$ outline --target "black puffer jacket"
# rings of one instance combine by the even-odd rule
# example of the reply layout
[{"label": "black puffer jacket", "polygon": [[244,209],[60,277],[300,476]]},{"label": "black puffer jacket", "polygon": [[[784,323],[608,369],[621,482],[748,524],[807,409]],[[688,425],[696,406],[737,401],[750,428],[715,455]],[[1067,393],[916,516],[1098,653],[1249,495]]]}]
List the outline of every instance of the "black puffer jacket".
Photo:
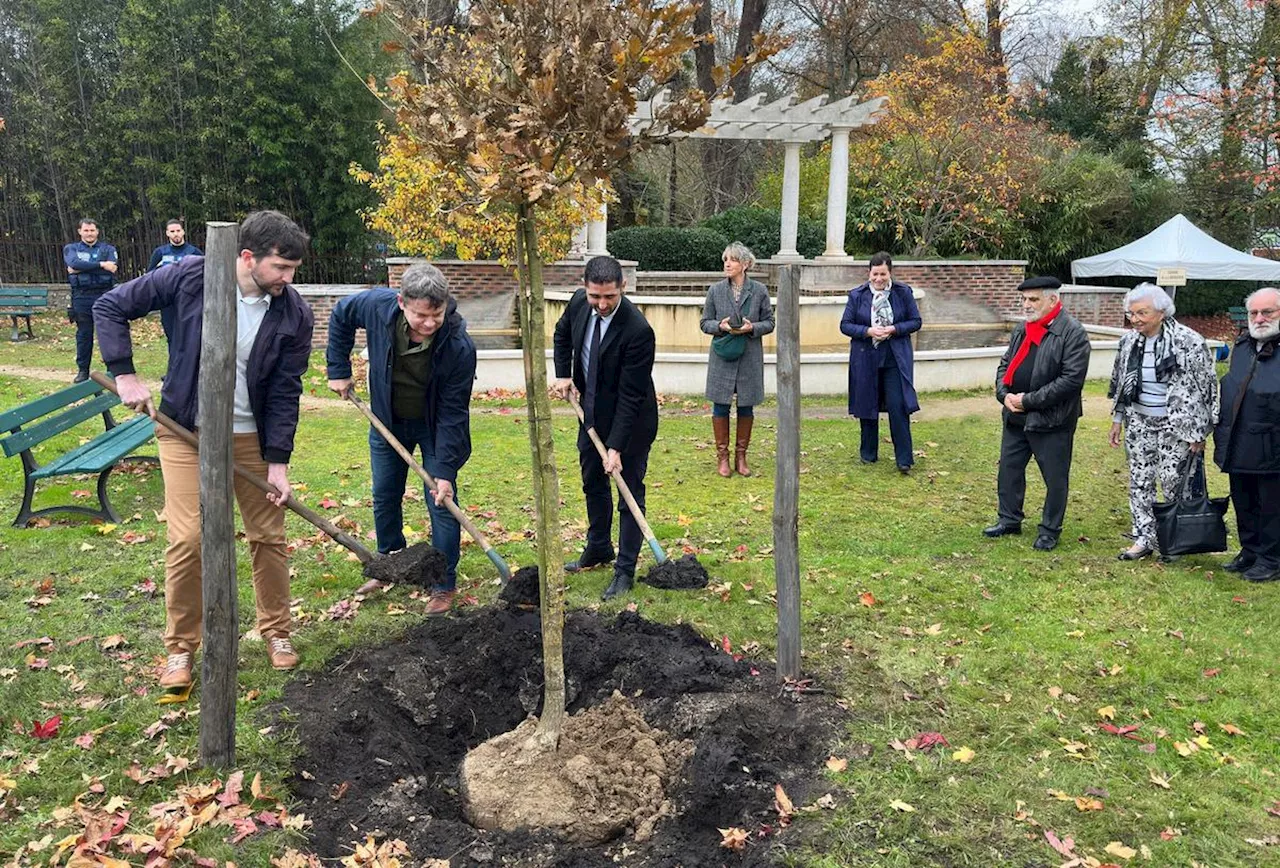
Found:
[{"label": "black puffer jacket", "polygon": [[1214,461],[1225,473],[1280,474],[1280,358],[1276,352],[1280,339],[1274,338],[1264,343],[1260,350],[1255,339],[1246,336],[1239,339],[1233,348],[1228,372],[1221,381],[1221,416],[1214,433]]},{"label": "black puffer jacket", "polygon": [[[1030,390],[1024,394],[1023,405],[1026,412],[1025,430],[1030,431],[1046,431],[1074,425],[1083,412],[1082,391],[1088,371],[1091,348],[1086,331],[1076,319],[1063,310],[1053,319],[1035,353]],[[996,399],[1002,404],[1011,390],[1003,381],[1005,372],[1025,337],[1026,331],[1025,322],[1014,327],[1009,346],[1000,361],[995,377]],[[1003,412],[1007,422],[1010,411],[1006,408]]]}]

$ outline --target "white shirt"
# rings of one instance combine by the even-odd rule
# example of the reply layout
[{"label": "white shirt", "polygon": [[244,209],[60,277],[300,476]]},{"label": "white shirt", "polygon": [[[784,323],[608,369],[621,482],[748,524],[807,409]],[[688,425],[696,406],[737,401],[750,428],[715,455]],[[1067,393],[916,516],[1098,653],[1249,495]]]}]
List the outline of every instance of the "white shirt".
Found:
[{"label": "white shirt", "polygon": [[256,433],[257,428],[250,404],[247,386],[247,363],[261,326],[273,298],[269,293],[254,297],[245,297],[242,290],[237,285],[237,299],[236,373],[233,418],[233,434]]},{"label": "white shirt", "polygon": [[581,353],[581,358],[584,382],[590,367],[590,354],[593,332],[597,319],[601,324],[601,345],[603,346],[604,338],[610,325],[620,306],[620,302],[608,316],[601,317],[594,309],[589,318]]}]

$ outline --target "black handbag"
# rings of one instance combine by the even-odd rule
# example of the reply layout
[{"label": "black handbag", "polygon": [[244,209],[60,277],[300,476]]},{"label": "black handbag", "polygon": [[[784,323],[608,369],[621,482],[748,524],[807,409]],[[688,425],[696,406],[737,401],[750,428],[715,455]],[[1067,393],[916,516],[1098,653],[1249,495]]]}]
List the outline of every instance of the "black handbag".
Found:
[{"label": "black handbag", "polygon": [[1160,553],[1166,556],[1227,551],[1227,531],[1224,517],[1229,503],[1229,497],[1208,498],[1204,475],[1204,458],[1202,454],[1188,460],[1186,472],[1179,490],[1182,498],[1154,504],[1157,539]]}]

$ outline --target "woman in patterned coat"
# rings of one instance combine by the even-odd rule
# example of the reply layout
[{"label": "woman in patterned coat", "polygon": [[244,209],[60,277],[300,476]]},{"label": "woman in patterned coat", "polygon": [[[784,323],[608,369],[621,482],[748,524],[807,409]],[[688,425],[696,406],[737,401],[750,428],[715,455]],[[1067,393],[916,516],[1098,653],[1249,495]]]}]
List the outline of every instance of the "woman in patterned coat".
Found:
[{"label": "woman in patterned coat", "polygon": [[[708,287],[701,320],[702,332],[714,336],[708,362],[706,396],[713,404],[713,429],[717,453],[718,473],[727,479],[734,470],[743,477],[752,475],[746,460],[754,423],[753,408],[764,399],[764,358],[762,338],[775,329],[773,309],[767,287],[760,282],[747,278],[746,273],[755,263],[754,254],[743,244],[734,241],[723,253],[725,279]],[[737,400],[737,416],[734,469],[729,463],[729,414],[735,395]]]},{"label": "woman in patterned coat", "polygon": [[1174,302],[1161,287],[1144,282],[1130,291],[1125,298],[1126,317],[1133,327],[1121,337],[1108,394],[1114,401],[1110,446],[1125,445],[1130,473],[1129,495],[1134,544],[1117,556],[1122,560],[1138,560],[1153,554],[1157,547],[1154,507],[1157,479],[1166,500],[1179,499],[1189,462],[1202,460],[1206,438],[1216,425],[1220,409],[1214,361],[1203,336],[1174,320]]}]

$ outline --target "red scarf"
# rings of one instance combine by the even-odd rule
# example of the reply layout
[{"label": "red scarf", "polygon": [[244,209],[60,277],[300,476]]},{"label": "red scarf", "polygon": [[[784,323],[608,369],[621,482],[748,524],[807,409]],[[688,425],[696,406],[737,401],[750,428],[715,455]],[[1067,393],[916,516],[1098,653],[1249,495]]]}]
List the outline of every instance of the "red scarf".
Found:
[{"label": "red scarf", "polygon": [[1053,320],[1063,309],[1060,300],[1045,316],[1038,320],[1026,322],[1026,332],[1024,340],[1020,345],[1008,367],[1002,381],[1005,386],[1012,386],[1015,372],[1028,354],[1032,345],[1039,346],[1049,326]]}]

